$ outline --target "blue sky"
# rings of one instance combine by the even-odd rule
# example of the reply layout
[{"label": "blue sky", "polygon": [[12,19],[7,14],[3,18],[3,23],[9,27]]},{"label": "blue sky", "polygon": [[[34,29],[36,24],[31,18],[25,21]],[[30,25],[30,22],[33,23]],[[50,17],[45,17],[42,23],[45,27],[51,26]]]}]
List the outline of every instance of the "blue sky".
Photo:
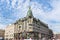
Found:
[{"label": "blue sky", "polygon": [[54,31],[54,33],[60,33],[59,29],[60,31],[60,17],[59,19],[60,15],[60,0],[0,0],[0,29],[5,29],[6,26],[10,24],[15,22],[17,20],[24,17],[25,16],[26,16],[28,9],[28,8],[30,4],[34,17],[37,17],[35,18],[39,19],[50,26],[48,27]]}]

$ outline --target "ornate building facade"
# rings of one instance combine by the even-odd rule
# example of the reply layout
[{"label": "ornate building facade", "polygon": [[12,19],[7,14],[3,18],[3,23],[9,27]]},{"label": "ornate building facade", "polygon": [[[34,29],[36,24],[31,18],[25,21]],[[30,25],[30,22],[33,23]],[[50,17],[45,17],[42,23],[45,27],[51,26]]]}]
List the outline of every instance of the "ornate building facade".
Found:
[{"label": "ornate building facade", "polygon": [[31,8],[29,6],[29,9],[27,13],[26,17],[20,19],[13,24],[7,26],[5,30],[5,40],[16,40],[29,39],[30,38],[36,40],[50,40],[48,39],[52,40],[53,34],[52,30],[47,27],[49,26],[41,21],[42,20],[37,19],[33,16]]}]

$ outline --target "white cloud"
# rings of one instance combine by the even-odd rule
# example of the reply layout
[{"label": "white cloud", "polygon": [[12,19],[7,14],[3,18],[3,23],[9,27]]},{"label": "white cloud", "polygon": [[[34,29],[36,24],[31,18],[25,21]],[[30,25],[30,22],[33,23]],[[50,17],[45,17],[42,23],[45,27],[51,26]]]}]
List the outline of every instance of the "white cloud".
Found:
[{"label": "white cloud", "polygon": [[5,29],[6,25],[0,23],[0,29]]}]

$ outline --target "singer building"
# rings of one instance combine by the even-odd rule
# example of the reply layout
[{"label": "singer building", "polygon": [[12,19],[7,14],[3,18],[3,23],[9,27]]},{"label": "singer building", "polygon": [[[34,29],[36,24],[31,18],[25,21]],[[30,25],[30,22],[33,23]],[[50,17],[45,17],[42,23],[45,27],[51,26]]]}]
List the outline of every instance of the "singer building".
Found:
[{"label": "singer building", "polygon": [[40,20],[35,18],[32,13],[31,7],[29,7],[26,17],[20,19],[13,24],[8,25],[5,30],[5,40],[15,40],[28,39],[30,38],[36,40],[52,40],[53,34],[52,30],[48,28],[48,25],[44,23]]}]

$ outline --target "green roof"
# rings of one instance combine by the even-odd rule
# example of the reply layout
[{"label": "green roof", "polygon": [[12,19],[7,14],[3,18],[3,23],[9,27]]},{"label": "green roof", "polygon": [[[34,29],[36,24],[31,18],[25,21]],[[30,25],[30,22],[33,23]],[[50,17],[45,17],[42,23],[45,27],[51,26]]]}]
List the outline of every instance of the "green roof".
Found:
[{"label": "green roof", "polygon": [[30,6],[29,9],[27,13],[27,17],[33,17],[32,11]]}]

